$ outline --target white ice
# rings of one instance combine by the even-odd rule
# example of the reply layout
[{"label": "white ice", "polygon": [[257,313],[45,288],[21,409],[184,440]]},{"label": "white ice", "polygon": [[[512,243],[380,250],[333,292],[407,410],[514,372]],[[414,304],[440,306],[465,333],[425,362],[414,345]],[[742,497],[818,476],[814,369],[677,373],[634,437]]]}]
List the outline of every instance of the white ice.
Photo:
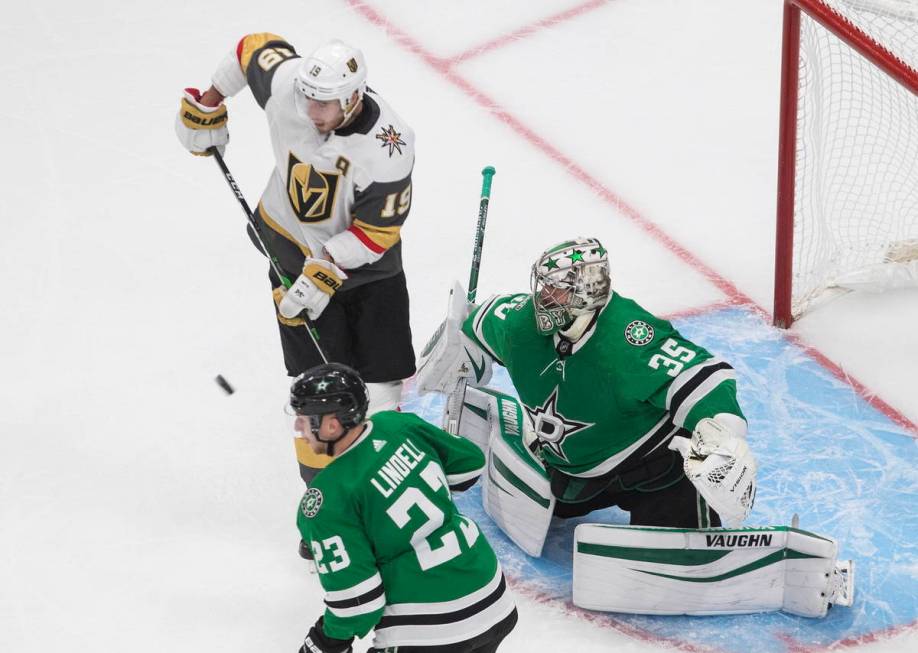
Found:
[{"label": "white ice", "polygon": [[[663,314],[723,301],[724,293],[699,271],[704,265],[770,312],[772,291],[781,3],[777,0],[611,0],[549,27],[537,21],[581,4],[573,0],[454,1],[374,0],[367,4],[399,32],[389,32],[368,20],[358,0],[147,2],[37,0],[4,5],[0,36],[0,204],[0,380],[0,651],[294,651],[321,609],[321,590],[297,556],[294,513],[301,490],[283,409],[287,388],[265,278],[266,266],[244,237],[242,214],[211,161],[189,156],[172,133],[181,88],[206,84],[216,63],[244,33],[269,30],[285,35],[303,51],[334,35],[361,45],[371,66],[370,81],[414,127],[418,136],[414,202],[404,235],[415,344],[420,347],[441,318],[450,281],[467,281],[482,166],[496,166],[479,293],[526,288],[530,259],[549,243],[575,235],[598,235],[610,249],[616,288]],[[918,291],[900,291],[886,295],[850,296],[822,307],[796,324],[794,332],[907,418],[918,422],[913,377],[918,349]],[[521,623],[501,651],[649,651],[659,647],[520,596]],[[247,93],[231,101],[228,164],[253,204],[272,166],[264,117]],[[910,652],[918,643],[914,631],[854,649]],[[419,55],[402,33],[438,58],[470,53],[447,73]],[[634,220],[653,225],[698,260],[692,266]],[[227,398],[212,381],[220,372],[238,389]],[[488,44],[527,25],[534,28],[495,48]]]}]

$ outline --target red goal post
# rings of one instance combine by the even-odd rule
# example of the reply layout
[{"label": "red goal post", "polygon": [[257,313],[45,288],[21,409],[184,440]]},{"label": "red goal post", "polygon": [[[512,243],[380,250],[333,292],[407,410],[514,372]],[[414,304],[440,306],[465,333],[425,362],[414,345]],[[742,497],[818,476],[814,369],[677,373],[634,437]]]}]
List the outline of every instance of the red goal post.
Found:
[{"label": "red goal post", "polygon": [[842,274],[889,261],[889,251],[908,249],[918,256],[918,0],[784,0],[774,303],[774,325],[786,328]]}]

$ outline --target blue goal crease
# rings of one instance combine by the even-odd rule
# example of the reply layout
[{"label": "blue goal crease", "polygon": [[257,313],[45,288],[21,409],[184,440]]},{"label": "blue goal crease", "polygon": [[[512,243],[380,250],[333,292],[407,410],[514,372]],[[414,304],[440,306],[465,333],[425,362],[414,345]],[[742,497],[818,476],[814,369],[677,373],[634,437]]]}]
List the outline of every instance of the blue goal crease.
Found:
[{"label": "blue goal crease", "polygon": [[[797,513],[801,528],[837,539],[840,559],[855,560],[855,604],[850,608],[833,608],[825,619],[809,619],[781,613],[709,617],[614,615],[616,620],[667,640],[728,651],[788,651],[793,646],[827,646],[842,640],[891,631],[914,624],[918,618],[918,527],[918,467],[916,459],[917,440],[866,401],[749,309],[727,308],[672,321],[682,334],[730,362],[737,369],[739,400],[749,422],[749,441],[759,464],[758,495],[748,525],[787,525]],[[576,520],[554,520],[541,558],[528,557],[503,535],[482,509],[478,485],[455,499],[463,513],[475,519],[494,547],[507,574],[540,596],[570,602],[573,528],[581,522],[628,523],[627,514],[613,507]],[[443,399],[436,395],[418,396],[411,387],[402,407],[434,423],[440,424]],[[515,395],[505,370],[496,367],[491,386]]]}]

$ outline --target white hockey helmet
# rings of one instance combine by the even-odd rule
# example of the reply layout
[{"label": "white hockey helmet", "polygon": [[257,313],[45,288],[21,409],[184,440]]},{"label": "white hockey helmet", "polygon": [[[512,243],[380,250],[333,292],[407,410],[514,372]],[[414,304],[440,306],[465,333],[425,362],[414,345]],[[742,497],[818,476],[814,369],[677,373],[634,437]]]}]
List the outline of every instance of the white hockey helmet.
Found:
[{"label": "white hockey helmet", "polygon": [[531,288],[537,326],[540,332],[547,335],[566,327],[578,316],[602,308],[608,301],[611,289],[611,283],[607,251],[597,238],[577,238],[553,246],[544,251],[533,264],[531,272]]},{"label": "white hockey helmet", "polygon": [[[295,79],[298,108],[305,115],[305,103],[300,100],[307,98],[320,101],[338,100],[344,113],[344,121],[349,118],[363,97],[366,87],[367,69],[364,57],[361,51],[337,39],[333,39],[320,46],[301,64]],[[354,91],[358,93],[357,98],[352,102]]]}]

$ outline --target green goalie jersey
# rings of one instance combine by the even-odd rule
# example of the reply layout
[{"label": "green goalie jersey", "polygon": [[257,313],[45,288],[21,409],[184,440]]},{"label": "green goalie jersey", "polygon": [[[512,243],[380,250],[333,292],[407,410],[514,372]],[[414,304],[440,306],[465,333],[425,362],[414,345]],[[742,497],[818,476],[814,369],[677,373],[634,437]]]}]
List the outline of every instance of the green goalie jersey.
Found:
[{"label": "green goalie jersey", "polygon": [[568,475],[594,477],[616,470],[627,471],[649,455],[657,454],[680,428],[691,432],[700,419],[722,413],[743,417],[736,398],[735,372],[729,364],[681,336],[669,322],[655,317],[630,299],[614,293],[578,341],[572,342],[558,335],[544,336],[537,331],[531,295],[523,294],[494,296],[472,313],[465,322],[462,330],[507,370],[539,438],[543,461]]},{"label": "green goalie jersey", "polygon": [[474,638],[509,615],[515,608],[494,552],[473,521],[459,513],[451,498],[450,489],[464,489],[474,483],[486,463],[480,450],[472,442],[450,435],[410,413],[384,412],[373,415],[361,437],[317,475],[301,501],[297,522],[302,538],[311,548],[325,595],[324,631],[328,636],[342,639],[364,635],[375,627],[375,646],[436,646]]}]

